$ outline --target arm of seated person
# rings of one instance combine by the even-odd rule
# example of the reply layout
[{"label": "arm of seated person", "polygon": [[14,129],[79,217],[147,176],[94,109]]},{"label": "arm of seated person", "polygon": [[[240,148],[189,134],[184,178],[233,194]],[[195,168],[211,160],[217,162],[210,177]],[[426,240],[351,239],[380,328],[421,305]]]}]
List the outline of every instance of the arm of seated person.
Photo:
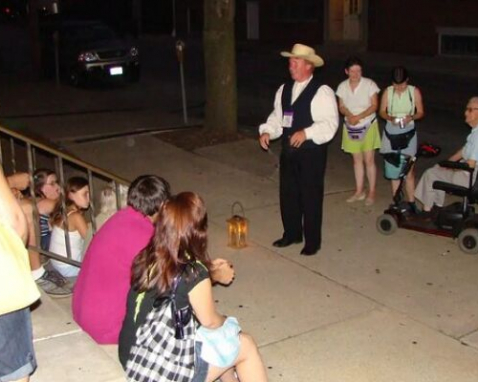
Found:
[{"label": "arm of seated person", "polygon": [[224,259],[219,258],[212,261],[210,272],[210,276],[213,283],[218,283],[223,285],[227,285],[231,284],[235,277],[235,271],[232,264],[228,261]]},{"label": "arm of seated person", "polygon": [[74,231],[77,230],[80,234],[83,239],[85,239],[87,235],[88,227],[88,225],[82,213],[78,211],[76,211],[71,214],[68,218],[68,222],[69,228],[70,231]]},{"label": "arm of seated person", "polygon": [[460,148],[457,152],[450,157],[449,158],[448,160],[451,161],[457,161],[461,160],[463,156],[462,157],[462,152],[463,148]]},{"label": "arm of seated person", "polygon": [[466,162],[469,166],[469,167],[474,169],[476,165],[476,161],[472,159],[467,160]]},{"label": "arm of seated person", "polygon": [[194,311],[196,317],[202,326],[211,329],[219,328],[225,322],[225,317],[218,313],[216,310],[212,292],[212,287],[211,280],[207,278],[198,283],[189,293],[188,295],[190,303]]},{"label": "arm of seated person", "polygon": [[46,215],[50,215],[53,211],[56,205],[57,201],[49,199],[40,199],[42,200],[38,200],[37,205],[38,213],[41,214]]},{"label": "arm of seated person", "polygon": [[0,213],[2,218],[5,223],[10,225],[14,229],[24,242],[26,242],[28,235],[28,231],[27,222],[24,214],[17,201],[14,197],[11,191],[10,186],[1,169],[0,170]]},{"label": "arm of seated person", "polygon": [[30,182],[30,177],[28,173],[20,172],[21,173],[16,173],[7,177],[7,181],[10,188],[11,189],[21,190],[20,191],[24,190],[29,186]]},{"label": "arm of seated person", "polygon": [[[463,150],[462,148],[459,150],[448,159],[451,161],[461,161],[459,160],[463,159]],[[466,161],[466,162],[470,168],[475,168],[476,164],[476,160],[470,159]]]}]

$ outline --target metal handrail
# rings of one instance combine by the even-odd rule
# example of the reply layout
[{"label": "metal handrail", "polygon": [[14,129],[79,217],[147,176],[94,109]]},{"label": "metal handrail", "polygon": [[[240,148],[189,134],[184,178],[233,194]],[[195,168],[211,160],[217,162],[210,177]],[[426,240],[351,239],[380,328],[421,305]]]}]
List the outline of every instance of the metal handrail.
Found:
[{"label": "metal handrail", "polygon": [[42,143],[28,137],[22,134],[9,129],[1,125],[0,126],[0,131],[14,138],[24,142],[30,144],[36,148],[40,149],[69,162],[70,162],[93,172],[106,178],[108,178],[116,182],[127,185],[129,184],[129,181],[114,174],[95,166],[75,157],[71,154],[67,154],[59,150],[50,147]]},{"label": "metal handrail", "polygon": [[[0,125],[0,136],[2,133],[10,139],[10,151],[12,155],[10,159],[14,174],[16,171],[16,163],[15,140],[22,142],[26,145],[27,154],[28,170],[30,177],[30,185],[31,200],[33,208],[33,215],[35,227],[35,235],[39,244],[41,240],[39,225],[39,215],[33,190],[33,174],[36,164],[36,151],[40,150],[55,158],[56,170],[61,180],[62,188],[64,184],[64,169],[63,165],[65,161],[86,170],[90,190],[91,200],[90,204],[92,220],[91,221],[93,232],[96,233],[96,225],[94,215],[94,206],[92,202],[94,194],[93,175],[98,176],[113,182],[116,193],[117,201],[117,209],[120,209],[119,190],[119,184],[129,186],[129,181],[114,174],[84,161],[72,155],[63,152],[22,134]],[[53,259],[61,261],[74,266],[80,267],[81,263],[72,259],[67,219],[65,210],[63,207],[63,226],[65,234],[66,256],[45,250],[37,246],[29,246],[29,249]],[[0,164],[3,166],[5,159],[1,144],[0,145]],[[60,202],[65,206],[63,191]]]}]

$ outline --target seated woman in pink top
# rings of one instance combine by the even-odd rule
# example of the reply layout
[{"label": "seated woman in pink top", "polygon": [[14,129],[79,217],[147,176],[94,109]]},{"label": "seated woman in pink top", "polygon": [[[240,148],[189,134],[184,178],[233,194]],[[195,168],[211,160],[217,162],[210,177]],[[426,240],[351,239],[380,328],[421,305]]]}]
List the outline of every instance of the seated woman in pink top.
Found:
[{"label": "seated woman in pink top", "polygon": [[[114,214],[95,234],[85,254],[81,269],[74,289],[72,305],[74,318],[78,325],[96,341],[101,344],[117,344],[120,331],[126,311],[126,300],[128,291],[130,287],[130,274],[133,260],[136,256],[149,242],[154,233],[154,223],[157,218],[159,209],[163,203],[170,195],[170,185],[163,179],[154,175],[143,175],[133,181],[128,191],[127,202],[127,207]],[[234,270],[228,262],[218,259],[213,264],[217,270],[216,274],[212,274],[216,281],[225,284],[229,284],[234,276]]]},{"label": "seated woman in pink top", "polygon": [[133,259],[147,244],[154,232],[153,225],[161,205],[170,195],[170,186],[163,178],[151,175],[139,176],[131,185],[128,194],[127,207],[119,211],[108,220],[94,236],[85,253],[81,269],[74,290],[72,305],[74,319],[95,341],[101,344],[117,344],[119,333],[125,313],[126,305],[126,298],[130,283],[130,272]]}]

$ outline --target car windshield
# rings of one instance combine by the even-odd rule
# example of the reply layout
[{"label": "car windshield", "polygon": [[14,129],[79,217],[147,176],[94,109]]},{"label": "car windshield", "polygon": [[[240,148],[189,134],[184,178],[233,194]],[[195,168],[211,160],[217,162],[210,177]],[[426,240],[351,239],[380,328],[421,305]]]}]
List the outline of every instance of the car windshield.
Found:
[{"label": "car windshield", "polygon": [[70,27],[64,29],[63,34],[64,38],[71,40],[87,42],[94,41],[111,40],[116,38],[116,37],[113,31],[107,27],[102,25],[84,25],[80,26]]}]

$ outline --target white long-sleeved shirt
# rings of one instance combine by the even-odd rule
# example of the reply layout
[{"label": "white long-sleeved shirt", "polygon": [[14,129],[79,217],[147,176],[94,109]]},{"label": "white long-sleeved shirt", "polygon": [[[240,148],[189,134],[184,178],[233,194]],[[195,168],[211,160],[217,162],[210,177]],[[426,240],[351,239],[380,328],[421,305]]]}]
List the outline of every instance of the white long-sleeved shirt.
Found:
[{"label": "white long-sleeved shirt", "polygon": [[[322,144],[332,140],[338,128],[339,121],[338,108],[334,92],[328,85],[321,85],[317,91],[311,102],[311,114],[314,122],[311,126],[304,128],[306,139],[311,140],[316,144]],[[260,125],[259,130],[259,134],[268,133],[271,140],[277,139],[281,136],[283,131],[282,122],[283,115],[281,99],[284,85],[281,85],[276,93],[274,103],[274,109],[267,119],[266,123]],[[308,84],[312,78],[312,75],[308,80],[301,82],[294,82],[292,93],[292,103],[295,101],[302,91]]]}]

